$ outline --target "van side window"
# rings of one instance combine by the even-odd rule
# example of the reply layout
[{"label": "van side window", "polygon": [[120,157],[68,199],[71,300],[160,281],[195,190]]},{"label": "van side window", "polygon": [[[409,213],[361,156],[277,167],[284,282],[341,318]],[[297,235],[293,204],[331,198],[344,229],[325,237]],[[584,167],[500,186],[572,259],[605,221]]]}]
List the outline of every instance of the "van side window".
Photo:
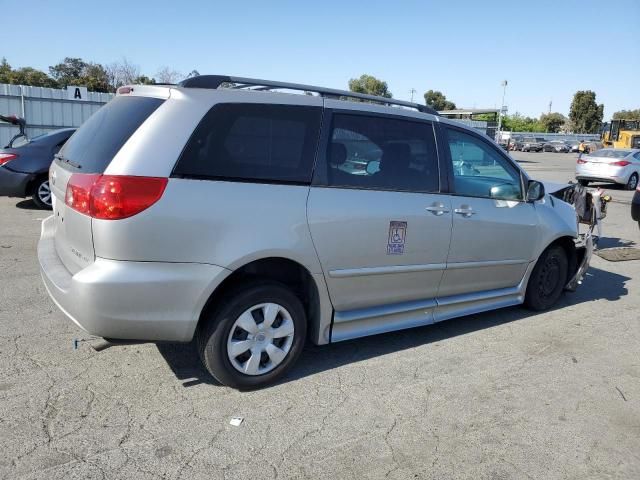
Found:
[{"label": "van side window", "polygon": [[250,181],[310,183],[315,152],[319,135],[321,108],[317,107],[263,104],[218,104],[209,111],[195,130],[174,170],[175,175]]},{"label": "van side window", "polygon": [[511,164],[490,144],[473,135],[454,129],[446,128],[454,176],[455,193],[459,195],[510,200],[522,200],[522,195],[520,172]]},{"label": "van side window", "polygon": [[439,186],[438,163],[433,128],[431,123],[365,115],[337,114],[333,116],[333,122],[327,154],[327,177],[329,186],[351,188],[425,192],[438,192]]}]

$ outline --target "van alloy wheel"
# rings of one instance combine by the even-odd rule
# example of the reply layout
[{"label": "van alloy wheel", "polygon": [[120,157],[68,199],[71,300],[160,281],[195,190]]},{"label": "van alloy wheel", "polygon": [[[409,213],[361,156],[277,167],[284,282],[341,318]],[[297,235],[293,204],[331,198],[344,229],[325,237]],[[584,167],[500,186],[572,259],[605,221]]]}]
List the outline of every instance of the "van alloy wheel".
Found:
[{"label": "van alloy wheel", "polygon": [[231,328],[227,342],[227,351],[228,357],[233,367],[240,372],[247,375],[261,375],[270,371],[280,365],[290,351],[293,341],[295,330],[291,314],[282,306],[275,303],[263,303],[251,307],[238,317]]}]

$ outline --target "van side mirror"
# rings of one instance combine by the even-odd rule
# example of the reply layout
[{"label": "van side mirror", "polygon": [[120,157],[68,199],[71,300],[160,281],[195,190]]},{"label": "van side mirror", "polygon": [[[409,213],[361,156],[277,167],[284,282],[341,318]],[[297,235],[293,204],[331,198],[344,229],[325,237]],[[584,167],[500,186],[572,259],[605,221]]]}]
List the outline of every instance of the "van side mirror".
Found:
[{"label": "van side mirror", "polygon": [[545,193],[544,185],[540,181],[530,180],[527,187],[527,193],[526,198],[527,202],[534,202],[540,200],[544,197]]}]

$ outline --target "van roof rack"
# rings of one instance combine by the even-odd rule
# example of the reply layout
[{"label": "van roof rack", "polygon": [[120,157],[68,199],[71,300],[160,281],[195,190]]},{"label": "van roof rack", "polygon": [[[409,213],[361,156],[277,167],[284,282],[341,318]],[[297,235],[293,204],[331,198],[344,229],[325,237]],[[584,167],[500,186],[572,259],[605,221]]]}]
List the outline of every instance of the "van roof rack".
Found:
[{"label": "van roof rack", "polygon": [[394,105],[412,108],[424,113],[438,115],[438,112],[427,106],[401,100],[359,93],[348,91],[301,84],[249,78],[219,75],[201,75],[185,79],[177,86],[188,88],[216,89],[225,84],[231,84],[231,88],[238,89],[250,87],[259,87],[254,90],[262,90],[285,89],[316,93],[323,97],[346,97],[369,101],[391,106]]}]

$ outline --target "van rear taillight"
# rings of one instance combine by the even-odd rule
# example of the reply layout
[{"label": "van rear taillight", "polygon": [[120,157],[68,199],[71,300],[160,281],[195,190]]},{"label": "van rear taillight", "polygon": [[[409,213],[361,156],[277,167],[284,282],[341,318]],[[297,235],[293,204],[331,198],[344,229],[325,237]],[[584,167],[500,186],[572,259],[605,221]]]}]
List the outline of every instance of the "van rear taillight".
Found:
[{"label": "van rear taillight", "polygon": [[79,212],[86,215],[90,215],[91,201],[91,189],[100,176],[99,174],[73,174],[68,181],[65,196],[65,204],[70,207]]},{"label": "van rear taillight", "polygon": [[68,181],[65,198],[65,204],[79,212],[97,219],[115,220],[127,218],[137,214],[148,208],[160,199],[166,187],[168,179],[161,177],[152,177],[88,174],[73,174]]}]

